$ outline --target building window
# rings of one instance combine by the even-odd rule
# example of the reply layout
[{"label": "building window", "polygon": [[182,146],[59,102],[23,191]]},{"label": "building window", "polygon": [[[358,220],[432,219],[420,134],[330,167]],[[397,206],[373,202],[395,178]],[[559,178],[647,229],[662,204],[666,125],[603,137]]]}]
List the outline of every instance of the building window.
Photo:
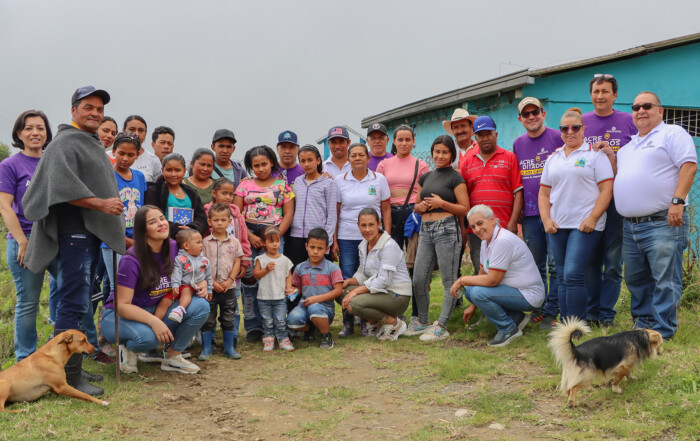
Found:
[{"label": "building window", "polygon": [[700,110],[695,109],[664,108],[664,122],[668,124],[675,124],[683,127],[692,137],[700,137]]}]

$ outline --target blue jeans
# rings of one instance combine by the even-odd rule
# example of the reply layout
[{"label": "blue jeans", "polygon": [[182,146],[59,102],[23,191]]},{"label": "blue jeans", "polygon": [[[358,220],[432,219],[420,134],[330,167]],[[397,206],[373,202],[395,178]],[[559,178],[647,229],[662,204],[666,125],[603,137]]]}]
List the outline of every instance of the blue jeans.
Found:
[{"label": "blue jeans", "polygon": [[339,253],[339,266],[344,279],[352,278],[359,266],[359,245],[362,240],[338,239]]},{"label": "blue jeans", "polygon": [[[540,216],[528,216],[522,218],[522,231],[524,240],[533,256],[545,287],[545,302],[542,309],[545,314],[555,317],[559,315],[558,278],[551,247],[548,236],[545,232]],[[546,274],[549,269],[549,280]]]},{"label": "blue jeans", "polygon": [[78,329],[82,318],[88,313],[92,286],[92,276],[99,251],[100,241],[93,234],[68,234],[59,236],[58,270],[57,283],[58,287],[55,323],[55,329]]},{"label": "blue jeans", "polygon": [[605,226],[602,237],[592,255],[586,270],[586,276],[588,297],[587,314],[589,320],[599,320],[604,322],[613,321],[616,314],[615,306],[621,292],[622,272],[622,252],[623,218],[617,211],[612,199],[606,212],[607,216]]},{"label": "blue jeans", "polygon": [[682,291],[682,275],[683,253],[688,244],[689,228],[689,219],[687,211],[683,216],[683,225],[679,227],[670,227],[667,220],[651,221],[634,224],[626,220],[624,224],[623,245],[623,255],[625,267],[625,280],[631,295],[631,314],[636,326],[656,330],[665,338],[673,337],[677,329],[677,312]]},{"label": "blue jeans", "polygon": [[321,303],[315,303],[307,307],[300,303],[300,304],[293,309],[288,315],[287,320],[288,327],[292,329],[302,328],[313,318],[327,318],[329,325],[333,322],[335,312],[334,307],[330,307]]},{"label": "blue jeans", "polygon": [[287,312],[286,299],[281,299],[279,300],[258,300],[260,311],[262,318],[263,337],[271,337],[276,336],[279,343],[288,337],[288,333],[286,320]]},{"label": "blue jeans", "polygon": [[[101,248],[101,252],[102,256],[105,266],[107,276],[109,280],[109,286],[110,291],[115,291],[115,277],[113,271],[114,267],[113,264],[113,260],[114,253],[112,249],[106,248]],[[116,263],[118,268],[122,255],[116,253]]]},{"label": "blue jeans", "polygon": [[[257,299],[258,287],[257,280],[253,285],[242,284],[242,300],[244,319],[244,328],[247,333],[254,331],[262,331],[262,321],[259,306]],[[253,269],[255,264],[255,258],[260,255],[265,253],[265,248],[258,249],[251,246],[251,265],[248,269],[246,275],[252,276]],[[283,254],[284,244],[283,239],[281,245],[279,252]]]},{"label": "blue jeans", "polygon": [[[56,307],[58,302],[58,285],[56,277],[54,275],[50,275],[49,282],[49,308],[50,316],[49,321],[52,326],[56,325],[55,324]],[[55,265],[58,265],[58,261],[54,259]]]},{"label": "blue jeans", "polygon": [[517,326],[516,321],[520,316],[523,311],[532,311],[537,309],[529,303],[518,289],[503,284],[493,287],[471,286],[465,287],[465,298],[479,308],[484,316],[497,327],[498,332],[502,334],[507,334],[516,330]]},{"label": "blue jeans", "polygon": [[[6,244],[6,251],[7,263],[14,282],[17,298],[14,317],[14,346],[15,356],[18,362],[30,355],[36,350],[37,341],[36,320],[39,309],[39,301],[45,273],[37,274],[32,272],[17,262],[18,244],[14,238],[8,238]],[[50,273],[57,274],[57,263],[53,262],[49,268]]]},{"label": "blue jeans", "polygon": [[556,265],[559,270],[559,288],[558,286],[560,312],[562,319],[566,317],[576,317],[582,319],[586,319],[586,312],[587,296],[584,273],[591,254],[595,248],[602,234],[599,230],[588,233],[584,233],[576,229],[560,229],[554,234],[548,234]]},{"label": "blue jeans", "polygon": [[[181,323],[171,321],[167,317],[171,310],[180,305],[177,300],[172,304],[162,322],[170,329],[174,339],[169,346],[174,350],[180,352],[184,351],[194,336],[208,318],[209,312],[209,303],[204,299],[194,295],[191,302],[186,309],[186,314]],[[145,352],[157,348],[160,344],[150,326],[144,323],[120,318],[119,323],[120,344],[124,344],[130,350],[136,352]],[[113,309],[105,309],[101,324],[102,333],[109,342],[115,343],[115,317]],[[156,310],[156,305],[142,309],[152,314]]]}]

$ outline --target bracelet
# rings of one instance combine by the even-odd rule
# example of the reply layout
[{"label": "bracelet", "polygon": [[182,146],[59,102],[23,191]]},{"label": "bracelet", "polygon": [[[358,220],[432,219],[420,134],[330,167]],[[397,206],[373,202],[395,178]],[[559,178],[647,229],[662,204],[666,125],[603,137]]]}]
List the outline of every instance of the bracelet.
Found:
[{"label": "bracelet", "polygon": [[235,281],[235,279],[230,276],[228,276],[227,280],[229,280],[229,279],[233,281]]}]

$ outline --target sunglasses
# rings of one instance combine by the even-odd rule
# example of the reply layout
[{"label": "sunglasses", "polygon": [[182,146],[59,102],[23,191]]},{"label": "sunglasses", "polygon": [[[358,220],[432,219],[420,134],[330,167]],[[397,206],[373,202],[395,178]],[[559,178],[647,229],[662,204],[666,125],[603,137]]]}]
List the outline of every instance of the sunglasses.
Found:
[{"label": "sunglasses", "polygon": [[574,125],[567,126],[565,125],[560,126],[560,131],[563,133],[578,133],[582,130],[582,125],[578,124]]},{"label": "sunglasses", "polygon": [[643,108],[645,110],[650,110],[653,106],[657,106],[661,107],[657,104],[651,103],[645,103],[643,104],[633,104],[631,107],[634,112],[636,112]]},{"label": "sunglasses", "polygon": [[531,115],[534,116],[538,116],[542,111],[541,107],[536,109],[531,111],[522,111],[520,115],[521,115],[522,118],[527,118]]},{"label": "sunglasses", "polygon": [[597,73],[599,74],[594,74],[593,78],[598,79],[603,78],[601,79],[607,80],[616,78],[611,74],[605,74]]}]

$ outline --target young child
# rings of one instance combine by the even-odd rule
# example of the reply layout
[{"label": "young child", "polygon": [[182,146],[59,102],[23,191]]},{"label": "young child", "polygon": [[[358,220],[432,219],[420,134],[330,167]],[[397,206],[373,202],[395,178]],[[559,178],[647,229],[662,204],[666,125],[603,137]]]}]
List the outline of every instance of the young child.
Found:
[{"label": "young child", "polygon": [[324,255],[328,252],[329,238],[328,233],[322,228],[314,228],[309,233],[305,247],[309,257],[307,260],[296,266],[292,280],[293,286],[299,289],[303,299],[298,306],[291,311],[288,317],[288,324],[289,328],[301,331],[306,331],[305,340],[313,342],[314,327],[318,329],[321,335],[320,347],[327,349],[333,348],[334,342],[329,330],[334,317],[334,300],[342,294],[343,277],[340,268],[335,264],[325,259]]},{"label": "young child", "polygon": [[206,280],[208,293],[207,300],[211,299],[213,288],[212,276],[209,261],[202,253],[203,249],[202,235],[195,229],[183,229],[178,232],[175,239],[180,249],[174,263],[171,278],[172,292],[161,299],[154,314],[158,318],[163,319],[166,313],[175,300],[179,300],[179,305],[170,311],[167,318],[180,324],[186,313],[186,309],[189,305],[199,282]]},{"label": "young child", "polygon": [[201,329],[202,335],[202,351],[198,360],[208,360],[212,352],[212,344],[215,334],[217,311],[217,305],[220,310],[219,319],[223,333],[224,349],[224,356],[234,359],[240,359],[241,355],[236,350],[236,335],[235,328],[237,324],[235,317],[237,313],[236,278],[238,278],[241,265],[241,259],[244,254],[239,240],[226,231],[232,220],[231,212],[227,204],[216,203],[208,209],[208,221],[212,233],[204,239],[204,255],[208,257],[213,277],[214,294],[210,302],[210,315]]},{"label": "young child", "polygon": [[268,227],[263,230],[261,237],[267,253],[256,257],[253,275],[258,281],[259,286],[257,298],[262,319],[263,337],[263,351],[273,351],[275,335],[280,349],[293,352],[294,348],[289,338],[286,321],[287,308],[286,303],[286,296],[293,292],[291,270],[293,265],[291,261],[279,252],[281,244],[281,231],[276,227]]}]

